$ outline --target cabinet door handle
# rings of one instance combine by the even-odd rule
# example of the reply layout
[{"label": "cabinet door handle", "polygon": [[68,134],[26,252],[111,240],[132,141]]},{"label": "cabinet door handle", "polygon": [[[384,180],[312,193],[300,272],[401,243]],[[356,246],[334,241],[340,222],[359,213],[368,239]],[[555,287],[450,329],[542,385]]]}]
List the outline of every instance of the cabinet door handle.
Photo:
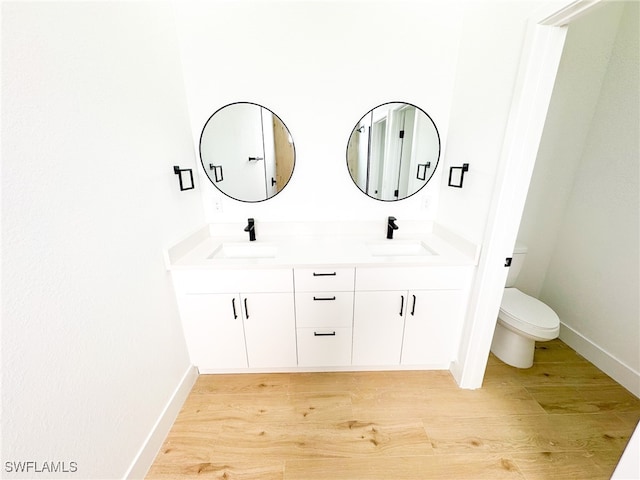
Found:
[{"label": "cabinet door handle", "polygon": [[313,272],[313,276],[315,277],[320,276],[336,276],[337,274],[337,272],[327,273],[319,273]]},{"label": "cabinet door handle", "polygon": [[330,333],[322,333],[314,332],[314,336],[335,336],[336,334],[336,332],[334,331]]},{"label": "cabinet door handle", "polygon": [[404,301],[404,297],[405,296],[401,295],[401,307],[399,315],[402,316],[403,316]]},{"label": "cabinet door handle", "polygon": [[413,301],[411,315],[414,316],[416,303],[416,295],[413,295]]},{"label": "cabinet door handle", "polygon": [[233,311],[234,319],[237,319],[237,313],[235,303],[235,298],[236,297],[232,298],[232,307]]},{"label": "cabinet door handle", "polygon": [[318,297],[314,296],[313,299],[315,301],[332,301],[336,300],[336,296],[330,297]]},{"label": "cabinet door handle", "polygon": [[247,303],[247,298],[244,298],[244,302],[245,312],[246,319],[249,319],[249,315]]}]

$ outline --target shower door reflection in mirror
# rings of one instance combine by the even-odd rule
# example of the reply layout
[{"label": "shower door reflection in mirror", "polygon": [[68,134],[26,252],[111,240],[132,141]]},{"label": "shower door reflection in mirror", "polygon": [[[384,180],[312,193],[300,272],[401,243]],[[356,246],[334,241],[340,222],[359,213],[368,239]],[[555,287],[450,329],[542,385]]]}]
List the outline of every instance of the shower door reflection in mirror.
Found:
[{"label": "shower door reflection in mirror", "polygon": [[372,198],[387,201],[399,200],[413,195],[426,185],[435,171],[440,155],[440,138],[436,127],[431,117],[418,107],[407,103],[394,102],[381,105],[368,112],[361,119],[352,131],[347,148],[347,164],[351,177],[360,190]]}]

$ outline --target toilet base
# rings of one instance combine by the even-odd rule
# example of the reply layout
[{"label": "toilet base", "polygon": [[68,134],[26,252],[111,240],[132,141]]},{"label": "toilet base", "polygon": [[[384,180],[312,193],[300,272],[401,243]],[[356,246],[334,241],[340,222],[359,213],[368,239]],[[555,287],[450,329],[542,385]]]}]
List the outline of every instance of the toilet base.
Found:
[{"label": "toilet base", "polygon": [[519,368],[530,368],[533,364],[535,345],[535,340],[525,337],[506,328],[498,321],[495,330],[491,347],[491,352],[502,361],[507,364]]}]

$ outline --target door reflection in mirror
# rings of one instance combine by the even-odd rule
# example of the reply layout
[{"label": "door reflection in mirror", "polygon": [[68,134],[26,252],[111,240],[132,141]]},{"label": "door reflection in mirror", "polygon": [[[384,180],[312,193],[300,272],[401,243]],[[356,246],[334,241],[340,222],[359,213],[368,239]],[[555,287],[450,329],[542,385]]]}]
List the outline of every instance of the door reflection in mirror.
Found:
[{"label": "door reflection in mirror", "polygon": [[385,201],[399,200],[413,195],[425,186],[433,175],[438,164],[441,148],[439,133],[431,117],[418,107],[409,103],[391,102],[376,107],[363,116],[352,131],[347,147],[347,164],[351,177],[360,190],[372,198]]},{"label": "door reflection in mirror", "polygon": [[280,118],[271,111],[263,106],[247,102],[237,102],[225,106],[216,111],[205,124],[200,137],[200,155],[203,168],[212,184],[226,195],[237,200],[248,202],[258,202],[271,198],[282,190],[290,180],[295,165],[295,148],[289,131]]}]

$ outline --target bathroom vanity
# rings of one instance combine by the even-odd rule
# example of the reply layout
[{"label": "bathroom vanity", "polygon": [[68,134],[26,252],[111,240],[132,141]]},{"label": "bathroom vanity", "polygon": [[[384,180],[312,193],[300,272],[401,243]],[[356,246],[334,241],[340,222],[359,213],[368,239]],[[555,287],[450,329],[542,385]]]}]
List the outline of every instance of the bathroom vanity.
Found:
[{"label": "bathroom vanity", "polygon": [[385,238],[385,225],[375,222],[357,222],[348,224],[334,223],[256,223],[256,241],[250,241],[241,224],[218,224],[206,226],[167,250],[167,266],[171,271],[186,340],[191,360],[201,373],[393,369],[448,369],[455,357],[466,310],[469,288],[479,253],[479,248],[439,226],[423,222],[403,222],[392,240]]}]

